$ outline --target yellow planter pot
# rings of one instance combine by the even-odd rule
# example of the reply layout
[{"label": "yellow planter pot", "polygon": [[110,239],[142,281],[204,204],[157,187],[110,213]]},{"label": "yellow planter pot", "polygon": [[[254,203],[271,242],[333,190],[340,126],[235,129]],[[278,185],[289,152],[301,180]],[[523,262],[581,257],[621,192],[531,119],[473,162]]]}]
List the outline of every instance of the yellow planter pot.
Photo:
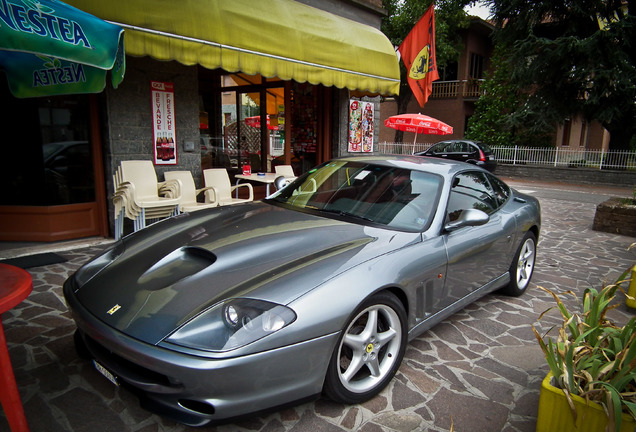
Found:
[{"label": "yellow planter pot", "polygon": [[[536,432],[604,432],[608,420],[603,408],[600,404],[592,402],[587,403],[585,399],[575,395],[571,395],[577,412],[577,419],[575,424],[568,402],[562,390],[551,385],[552,373],[549,373],[543,381],[540,396]],[[636,421],[625,413],[622,418],[621,432],[634,432],[636,428]]]},{"label": "yellow planter pot", "polygon": [[626,303],[628,307],[635,308],[636,308],[636,267],[635,265],[632,269],[631,274],[631,281],[629,285],[628,291],[628,295],[631,297],[635,298],[635,300],[626,299]]}]

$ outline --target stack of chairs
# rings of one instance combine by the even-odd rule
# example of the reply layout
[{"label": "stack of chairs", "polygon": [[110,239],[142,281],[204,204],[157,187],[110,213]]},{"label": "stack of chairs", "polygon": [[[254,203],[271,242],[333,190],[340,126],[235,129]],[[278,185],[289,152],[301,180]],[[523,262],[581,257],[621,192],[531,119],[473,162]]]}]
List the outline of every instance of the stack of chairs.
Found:
[{"label": "stack of chairs", "polygon": [[159,184],[152,162],[143,160],[122,161],[114,177],[114,190],[113,201],[115,212],[115,238],[119,239],[123,235],[124,217],[133,220],[133,227],[134,231],[144,228],[148,222],[172,216],[178,214],[181,191],[181,184],[179,180],[170,180]]}]

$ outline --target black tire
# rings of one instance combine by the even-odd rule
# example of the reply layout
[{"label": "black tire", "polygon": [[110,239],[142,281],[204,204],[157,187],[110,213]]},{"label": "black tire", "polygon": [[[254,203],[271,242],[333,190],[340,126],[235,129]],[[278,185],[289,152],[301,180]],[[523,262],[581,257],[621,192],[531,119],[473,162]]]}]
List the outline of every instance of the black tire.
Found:
[{"label": "black tire", "polygon": [[527,232],[524,237],[517,251],[509,269],[510,279],[509,285],[502,289],[501,293],[506,295],[518,297],[524,293],[529,285],[534,269],[536,258],[536,236],[531,232]]},{"label": "black tire", "polygon": [[325,380],[323,391],[326,397],[336,402],[350,404],[361,403],[377,395],[392,379],[400,366],[407,345],[407,317],[404,307],[394,294],[383,292],[372,296],[363,302],[354,313],[344,328],[332,355]]}]

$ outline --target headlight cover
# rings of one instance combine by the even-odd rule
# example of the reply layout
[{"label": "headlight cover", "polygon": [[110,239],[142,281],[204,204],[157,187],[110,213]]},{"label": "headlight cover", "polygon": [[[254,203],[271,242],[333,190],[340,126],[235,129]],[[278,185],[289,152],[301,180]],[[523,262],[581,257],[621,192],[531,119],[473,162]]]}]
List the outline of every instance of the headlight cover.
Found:
[{"label": "headlight cover", "polygon": [[115,260],[118,256],[122,254],[125,248],[122,240],[114,243],[114,244],[102,254],[94,258],[79,269],[77,271],[74,275],[75,282],[78,289],[82,287],[102,270]]},{"label": "headlight cover", "polygon": [[249,344],[279,330],[293,322],[296,318],[296,314],[288,307],[265,301],[245,298],[234,298],[217,304],[188,322],[167,338],[166,342],[194,349],[219,352],[232,350]]}]

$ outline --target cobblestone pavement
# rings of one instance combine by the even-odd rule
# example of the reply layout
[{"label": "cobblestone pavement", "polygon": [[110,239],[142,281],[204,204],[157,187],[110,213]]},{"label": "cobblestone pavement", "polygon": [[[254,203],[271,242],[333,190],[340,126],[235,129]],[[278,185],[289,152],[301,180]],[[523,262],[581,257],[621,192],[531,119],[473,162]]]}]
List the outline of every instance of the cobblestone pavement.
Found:
[{"label": "cobblestone pavement", "polygon": [[[579,294],[586,288],[614,281],[618,275],[636,261],[636,250],[626,251],[635,238],[591,231],[595,205],[542,197],[543,223],[535,274],[529,292],[520,298],[511,299],[498,295],[487,296],[448,319],[409,344],[404,361],[395,379],[379,396],[361,405],[346,406],[320,400],[234,424],[196,429],[205,432],[256,431],[264,432],[381,431],[449,431],[452,425],[457,432],[489,431],[528,432],[535,430],[540,384],[548,369],[531,330],[532,323],[543,332],[557,322],[550,314],[537,324],[537,317],[553,304],[549,295],[538,289],[538,285],[558,291],[573,290]],[[68,432],[134,431],[142,432],[195,430],[151,414],[140,408],[135,397],[123,389],[114,386],[95,371],[91,364],[76,357],[72,339],[74,328],[62,296],[61,285],[68,276],[102,247],[89,248],[60,252],[68,261],[64,263],[29,269],[34,281],[33,293],[21,304],[2,316],[17,381],[31,431]],[[612,312],[614,321],[625,323],[634,312],[622,305]],[[0,413],[0,431],[9,431],[4,413]]]}]

